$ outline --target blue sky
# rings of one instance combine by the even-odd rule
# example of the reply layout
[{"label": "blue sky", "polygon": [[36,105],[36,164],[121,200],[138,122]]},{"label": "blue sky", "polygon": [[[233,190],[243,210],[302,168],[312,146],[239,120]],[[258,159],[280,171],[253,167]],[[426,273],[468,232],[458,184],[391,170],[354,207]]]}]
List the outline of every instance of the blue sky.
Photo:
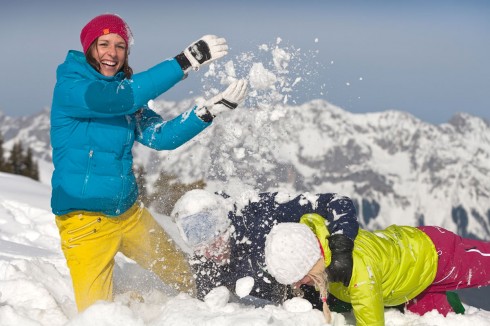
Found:
[{"label": "blue sky", "polygon": [[[146,69],[166,58],[174,56],[190,43],[205,34],[214,34],[226,37],[231,47],[230,55],[256,50],[261,43],[274,43],[277,37],[304,52],[317,51],[316,61],[315,72],[310,89],[295,94],[297,103],[320,97],[353,113],[373,112],[393,109],[410,112],[418,118],[431,123],[447,122],[457,112],[466,112],[490,120],[490,2],[485,0],[381,1],[304,0],[300,1],[255,0],[241,1],[171,1],[129,1],[119,0],[51,1],[17,0],[2,4],[0,15],[0,41],[2,45],[0,65],[0,110],[9,115],[18,116],[35,113],[50,105],[55,78],[56,67],[63,61],[68,49],[80,49],[79,34],[85,23],[98,14],[109,12],[117,13],[127,21],[133,30],[135,41],[129,61],[136,72]],[[188,98],[191,91],[199,91],[202,71],[178,85],[160,98],[171,100]]]}]

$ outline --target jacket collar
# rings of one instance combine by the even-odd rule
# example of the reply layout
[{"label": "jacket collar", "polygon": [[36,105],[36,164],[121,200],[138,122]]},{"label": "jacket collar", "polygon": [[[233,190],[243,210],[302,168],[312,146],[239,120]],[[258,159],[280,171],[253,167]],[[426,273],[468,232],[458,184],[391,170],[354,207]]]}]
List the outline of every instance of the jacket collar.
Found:
[{"label": "jacket collar", "polygon": [[299,222],[308,226],[315,234],[319,241],[320,246],[324,256],[325,263],[325,267],[329,266],[331,262],[331,252],[329,248],[328,242],[328,238],[330,235],[325,223],[325,219],[321,215],[314,213],[309,214],[305,214],[301,217]]},{"label": "jacket collar", "polygon": [[105,76],[101,74],[95,69],[87,62],[86,57],[84,53],[76,50],[70,50],[67,55],[65,61],[62,66],[66,64],[69,68],[69,70],[75,70],[78,72],[91,79],[103,80],[108,82],[115,81],[120,81],[124,79],[124,74],[122,71],[117,73],[115,76]]}]

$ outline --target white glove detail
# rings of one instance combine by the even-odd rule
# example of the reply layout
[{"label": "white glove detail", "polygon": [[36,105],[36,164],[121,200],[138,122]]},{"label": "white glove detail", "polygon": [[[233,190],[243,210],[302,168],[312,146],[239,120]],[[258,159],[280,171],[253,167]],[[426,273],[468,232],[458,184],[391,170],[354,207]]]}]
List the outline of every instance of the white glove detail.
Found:
[{"label": "white glove detail", "polygon": [[202,64],[207,64],[213,61],[222,57],[228,53],[228,46],[224,38],[219,38],[214,35],[205,35],[200,39],[194,42],[187,48],[183,52],[185,56],[189,61],[194,70],[198,71]]},{"label": "white glove detail", "polygon": [[236,81],[229,85],[227,89],[221,93],[218,94],[206,102],[205,105],[208,109],[208,110],[214,117],[223,112],[231,109],[235,109],[238,105],[242,103],[247,93],[248,86],[248,82],[243,79]]},{"label": "white glove detail", "polygon": [[202,120],[209,123],[219,114],[225,111],[235,109],[244,99],[246,95],[248,87],[248,84],[246,80],[242,79],[243,80],[238,80],[229,85],[227,89],[223,92],[218,94],[209,100],[205,101],[202,105],[198,106],[195,111],[198,117]]}]

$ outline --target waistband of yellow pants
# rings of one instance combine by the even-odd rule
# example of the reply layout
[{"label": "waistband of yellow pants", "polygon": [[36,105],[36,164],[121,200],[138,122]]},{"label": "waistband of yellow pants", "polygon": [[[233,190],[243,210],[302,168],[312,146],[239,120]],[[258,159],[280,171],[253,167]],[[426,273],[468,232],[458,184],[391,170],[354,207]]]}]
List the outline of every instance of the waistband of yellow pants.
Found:
[{"label": "waistband of yellow pants", "polygon": [[78,215],[91,216],[100,216],[105,217],[109,219],[114,219],[123,220],[129,218],[129,217],[134,215],[138,210],[143,209],[143,204],[139,202],[136,202],[136,203],[123,213],[119,215],[114,216],[110,215],[107,215],[100,212],[87,211],[81,210],[74,211],[64,215],[57,216],[57,218],[61,219],[65,219],[73,217]]}]

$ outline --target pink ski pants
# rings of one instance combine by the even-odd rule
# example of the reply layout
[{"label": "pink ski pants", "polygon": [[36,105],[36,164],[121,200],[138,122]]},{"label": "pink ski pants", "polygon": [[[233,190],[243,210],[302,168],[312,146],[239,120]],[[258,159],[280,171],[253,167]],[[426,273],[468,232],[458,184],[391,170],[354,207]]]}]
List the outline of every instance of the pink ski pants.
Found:
[{"label": "pink ski pants", "polygon": [[480,241],[461,237],[443,228],[430,226],[423,226],[418,228],[430,237],[434,244],[439,255],[438,266],[436,276],[432,284],[423,292],[407,304],[406,308],[411,311],[421,315],[434,309],[445,315],[453,310],[448,302],[446,298],[446,291],[490,285],[490,242]]}]

